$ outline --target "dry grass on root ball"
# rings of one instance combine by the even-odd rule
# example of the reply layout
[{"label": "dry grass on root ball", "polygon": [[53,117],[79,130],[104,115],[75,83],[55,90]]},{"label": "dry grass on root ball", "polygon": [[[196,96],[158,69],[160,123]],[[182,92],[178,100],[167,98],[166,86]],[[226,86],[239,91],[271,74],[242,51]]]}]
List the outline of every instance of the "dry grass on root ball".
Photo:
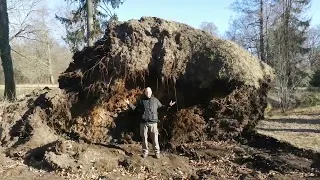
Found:
[{"label": "dry grass on root ball", "polygon": [[[138,139],[138,127],[133,123],[139,123],[136,114],[128,110],[123,100],[127,97],[132,103],[138,100],[144,87],[150,86],[163,104],[167,104],[172,100],[177,100],[177,105],[167,112],[160,112],[160,117],[176,122],[182,122],[191,127],[181,127],[177,124],[167,125],[161,125],[166,133],[162,135],[173,141],[175,139],[180,142],[196,140],[203,136],[216,138],[229,137],[228,134],[238,134],[246,127],[253,124],[262,117],[265,108],[267,91],[274,77],[273,69],[253,56],[245,50],[232,42],[218,38],[184,24],[151,17],[144,17],[139,20],[111,23],[103,38],[92,46],[74,54],[74,60],[59,78],[59,87],[64,90],[70,97],[74,97],[71,107],[72,123],[76,118],[79,123],[75,123],[68,133],[75,133],[80,137],[92,142],[102,142],[106,143],[114,140],[122,142],[128,142]],[[190,137],[184,140],[175,138],[179,131],[190,132]],[[203,114],[191,113],[193,107],[198,107]],[[205,129],[206,135],[197,133],[198,129]],[[82,130],[83,122],[88,125],[86,131]],[[187,111],[191,116],[182,113]]]}]

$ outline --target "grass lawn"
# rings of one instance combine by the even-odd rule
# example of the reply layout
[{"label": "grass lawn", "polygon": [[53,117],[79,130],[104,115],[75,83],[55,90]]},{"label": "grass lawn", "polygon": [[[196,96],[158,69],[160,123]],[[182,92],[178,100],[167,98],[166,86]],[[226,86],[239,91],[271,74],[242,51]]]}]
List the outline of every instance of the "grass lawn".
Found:
[{"label": "grass lawn", "polygon": [[285,141],[290,143],[295,146],[301,148],[311,149],[320,152],[320,106],[314,106],[312,107],[307,107],[291,109],[285,113],[281,113],[280,110],[272,110],[266,114],[266,119],[259,122],[257,129],[259,133],[273,137],[279,140]]}]

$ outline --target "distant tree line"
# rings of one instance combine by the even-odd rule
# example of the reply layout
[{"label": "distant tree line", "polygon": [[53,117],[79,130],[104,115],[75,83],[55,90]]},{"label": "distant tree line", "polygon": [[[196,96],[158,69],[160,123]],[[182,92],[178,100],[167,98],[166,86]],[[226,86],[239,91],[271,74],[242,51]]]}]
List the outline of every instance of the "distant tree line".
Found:
[{"label": "distant tree line", "polygon": [[[315,80],[310,81],[313,75],[319,73],[320,65],[320,26],[314,27],[310,26],[311,17],[306,15],[311,5],[310,0],[236,0],[230,7],[239,15],[231,21],[229,30],[226,33],[226,38],[234,41],[255,55],[261,60],[271,65],[275,70],[277,77],[274,86],[278,87],[278,94],[281,101],[281,107],[283,111],[287,110],[290,105],[290,98],[297,87],[313,85],[318,85]],[[319,78],[319,74],[312,78]]]}]

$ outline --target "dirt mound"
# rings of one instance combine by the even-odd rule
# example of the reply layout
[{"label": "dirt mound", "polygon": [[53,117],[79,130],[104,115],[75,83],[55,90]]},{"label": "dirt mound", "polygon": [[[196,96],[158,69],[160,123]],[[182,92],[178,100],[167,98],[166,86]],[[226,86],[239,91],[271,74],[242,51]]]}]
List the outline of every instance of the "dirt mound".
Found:
[{"label": "dirt mound", "polygon": [[143,87],[150,86],[163,104],[168,104],[170,100],[177,100],[177,105],[164,112],[160,112],[160,139],[162,147],[176,147],[184,143],[214,139],[228,139],[237,137],[244,129],[253,127],[258,120],[262,118],[266,104],[266,95],[273,77],[272,69],[232,42],[220,39],[186,25],[157,18],[146,17],[139,20],[110,24],[105,36],[92,46],[74,54],[74,60],[59,78],[59,87],[63,90],[57,93],[48,89],[33,92],[30,96],[16,104],[10,104],[3,109],[3,118],[7,120],[1,124],[1,144],[6,147],[6,153],[11,157],[23,158],[28,162],[33,162],[35,158],[47,162],[49,168],[55,169],[64,163],[54,162],[54,159],[68,159],[67,155],[62,157],[53,157],[59,152],[51,150],[55,146],[66,139],[106,145],[112,143],[134,143],[139,140],[139,118],[135,112],[129,111],[127,106],[123,100],[127,97],[132,103],[140,99]]},{"label": "dirt mound", "polygon": [[[268,66],[234,43],[214,37],[202,31],[180,23],[149,17],[145,17],[138,20],[133,20],[121,23],[114,23],[110,25],[103,38],[90,47],[74,54],[74,60],[59,78],[59,87],[65,91],[71,99],[71,119],[61,119],[67,124],[78,124],[71,128],[63,128],[70,134],[74,134],[90,142],[131,142],[138,139],[138,123],[133,112],[126,112],[127,108],[122,99],[129,98],[131,102],[135,102],[139,97],[144,87],[150,86],[163,104],[168,104],[170,100],[176,100],[178,105],[167,112],[160,113],[160,118],[169,123],[161,125],[162,129],[161,140],[165,142],[173,142],[178,144],[183,142],[187,139],[176,139],[186,132],[191,132],[189,140],[201,139],[205,135],[199,132],[205,129],[209,138],[234,138],[245,128],[255,124],[257,120],[262,119],[266,104],[266,97],[270,82],[273,80],[273,70]],[[202,115],[191,115],[191,119],[185,120],[187,116],[183,112],[195,108],[202,110]],[[176,126],[190,120],[188,127]],[[226,122],[225,118],[233,120]]]},{"label": "dirt mound", "polygon": [[205,126],[206,124],[204,119],[201,115],[201,110],[199,109],[193,109],[188,108],[190,109],[183,109],[179,111],[176,115],[175,119],[172,124],[172,131],[171,144],[173,145],[176,143],[174,142],[185,143],[199,141],[205,139]]},{"label": "dirt mound", "polygon": [[[29,169],[33,168],[37,171],[55,171],[62,176],[74,179],[97,179],[97,174],[104,174],[108,177],[113,177],[127,175],[127,179],[131,179],[133,174],[143,179],[160,176],[163,177],[181,177],[180,171],[184,176],[188,176],[193,173],[192,167],[188,164],[186,159],[173,154],[164,155],[162,161],[159,161],[155,158],[151,157],[146,160],[140,157],[141,145],[124,146],[100,144],[92,145],[81,142],[76,142],[68,139],[79,139],[87,140],[84,138],[79,138],[79,134],[87,132],[87,137],[93,136],[102,137],[102,135],[93,134],[95,132],[85,130],[85,124],[81,129],[79,125],[79,118],[75,119],[73,123],[67,124],[65,122],[71,122],[70,103],[66,99],[73,99],[64,93],[58,93],[45,89],[34,94],[25,99],[15,103],[8,103],[1,106],[1,118],[0,155],[1,162],[3,154],[16,160],[16,165],[28,165]],[[1,170],[5,165],[0,163],[0,175],[12,177]],[[92,115],[100,115],[98,109],[92,112]],[[70,134],[67,128],[70,128],[75,134]],[[12,169],[10,166],[3,169]],[[95,124],[88,124],[89,127]],[[65,121],[60,120],[65,119]]]}]

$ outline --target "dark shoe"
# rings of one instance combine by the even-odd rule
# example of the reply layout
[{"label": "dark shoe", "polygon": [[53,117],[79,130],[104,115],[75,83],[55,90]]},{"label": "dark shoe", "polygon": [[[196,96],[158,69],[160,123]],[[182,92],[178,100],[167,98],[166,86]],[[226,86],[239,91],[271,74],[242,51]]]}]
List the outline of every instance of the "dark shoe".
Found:
[{"label": "dark shoe", "polygon": [[160,159],[160,153],[156,153],[155,156],[157,159]]}]

